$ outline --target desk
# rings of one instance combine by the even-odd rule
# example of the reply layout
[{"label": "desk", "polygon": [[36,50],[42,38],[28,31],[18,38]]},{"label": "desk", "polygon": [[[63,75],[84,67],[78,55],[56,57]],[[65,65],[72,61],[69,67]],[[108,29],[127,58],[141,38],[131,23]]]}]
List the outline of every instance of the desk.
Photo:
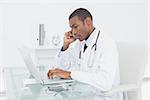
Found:
[{"label": "desk", "polygon": [[39,84],[30,85],[26,86],[23,83],[24,79],[27,79],[29,76],[30,75],[27,69],[23,67],[7,67],[4,69],[5,75],[5,79],[7,91],[6,91],[8,99],[6,100],[62,100],[60,99],[71,100],[69,99],[74,100],[72,99],[77,100],[82,99],[88,96],[88,98],[94,96],[96,94],[96,90],[92,87],[89,85],[77,82],[73,85],[72,86],[69,90],[58,92],[44,92],[47,90],[47,86],[43,86]]}]

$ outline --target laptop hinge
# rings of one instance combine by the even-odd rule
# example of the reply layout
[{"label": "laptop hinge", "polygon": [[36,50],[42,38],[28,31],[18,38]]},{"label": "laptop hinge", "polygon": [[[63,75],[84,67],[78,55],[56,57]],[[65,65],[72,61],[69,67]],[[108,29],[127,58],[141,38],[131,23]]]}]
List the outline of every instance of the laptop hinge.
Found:
[{"label": "laptop hinge", "polygon": [[44,79],[43,81],[42,77],[40,77],[42,82],[41,84],[44,86]]}]

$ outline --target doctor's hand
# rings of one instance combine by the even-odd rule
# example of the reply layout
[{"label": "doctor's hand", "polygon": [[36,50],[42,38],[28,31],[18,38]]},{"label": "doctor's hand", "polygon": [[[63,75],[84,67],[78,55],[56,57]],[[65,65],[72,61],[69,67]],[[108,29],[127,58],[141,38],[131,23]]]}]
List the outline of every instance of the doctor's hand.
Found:
[{"label": "doctor's hand", "polygon": [[63,50],[66,50],[69,46],[69,45],[75,41],[76,39],[74,37],[73,33],[70,31],[66,32],[64,35],[64,39]]},{"label": "doctor's hand", "polygon": [[49,70],[47,74],[48,78],[53,78],[55,76],[62,78],[67,79],[71,78],[70,74],[72,73],[68,71],[67,71],[57,68],[55,69],[53,69]]}]

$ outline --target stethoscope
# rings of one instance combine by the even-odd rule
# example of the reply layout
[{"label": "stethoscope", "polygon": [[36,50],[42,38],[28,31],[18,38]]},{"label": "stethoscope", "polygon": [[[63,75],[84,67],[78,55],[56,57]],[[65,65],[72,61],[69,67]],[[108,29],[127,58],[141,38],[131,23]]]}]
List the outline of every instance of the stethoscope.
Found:
[{"label": "stethoscope", "polygon": [[[92,45],[89,56],[88,60],[87,64],[88,62],[88,67],[91,68],[92,68],[92,67],[94,63],[94,58],[96,53],[97,47],[97,43],[100,33],[100,29],[98,32],[98,35],[97,35],[95,43]],[[81,61],[81,56],[82,54],[80,50],[79,54],[79,58]]]}]

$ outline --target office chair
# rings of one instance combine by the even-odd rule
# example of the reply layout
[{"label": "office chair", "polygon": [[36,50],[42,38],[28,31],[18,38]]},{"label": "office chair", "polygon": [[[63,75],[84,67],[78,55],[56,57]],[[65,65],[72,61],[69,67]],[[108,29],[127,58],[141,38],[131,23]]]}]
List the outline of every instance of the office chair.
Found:
[{"label": "office chair", "polygon": [[112,88],[111,90],[104,93],[104,95],[112,95],[113,93],[122,92],[123,92],[123,100],[142,100],[141,97],[141,86],[144,75],[145,70],[147,62],[147,51],[146,46],[139,45],[126,43],[121,42],[117,42],[117,45],[119,53],[119,60],[120,74],[121,84],[117,87]]}]

